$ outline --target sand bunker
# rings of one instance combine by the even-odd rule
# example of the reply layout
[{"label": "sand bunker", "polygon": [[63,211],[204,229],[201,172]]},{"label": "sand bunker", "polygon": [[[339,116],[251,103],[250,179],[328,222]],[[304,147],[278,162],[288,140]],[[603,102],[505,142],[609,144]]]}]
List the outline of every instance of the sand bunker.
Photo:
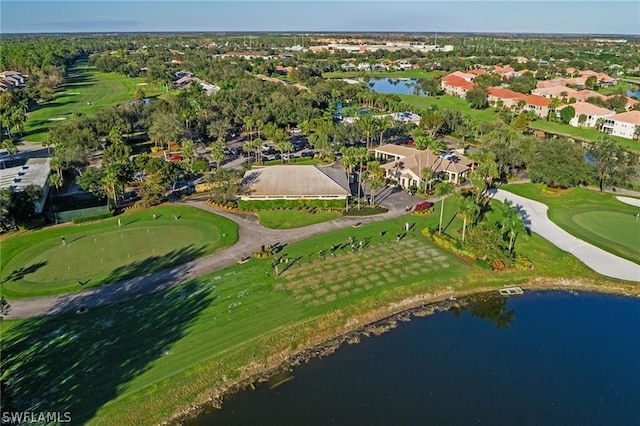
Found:
[{"label": "sand bunker", "polygon": [[640,199],[622,196],[616,196],[616,199],[621,202],[630,205],[638,207],[640,207]]}]

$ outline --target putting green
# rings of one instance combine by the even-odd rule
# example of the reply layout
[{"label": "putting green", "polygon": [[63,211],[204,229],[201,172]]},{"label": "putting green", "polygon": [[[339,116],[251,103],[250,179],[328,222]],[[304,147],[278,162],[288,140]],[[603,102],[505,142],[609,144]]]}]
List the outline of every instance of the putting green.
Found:
[{"label": "putting green", "polygon": [[612,211],[591,211],[578,213],[572,216],[573,222],[585,230],[598,236],[598,238],[609,241],[611,245],[624,246],[629,252],[637,254],[637,259],[640,259],[640,253],[638,241],[640,241],[640,222],[636,223],[637,219],[634,215],[627,213]]},{"label": "putting green", "polygon": [[[15,298],[62,293],[113,282],[134,276],[146,275],[176,264],[180,264],[230,245],[237,241],[237,225],[228,219],[197,209],[183,206],[166,206],[119,216],[122,226],[118,227],[118,218],[110,218],[96,223],[77,226],[65,226],[36,231],[3,240],[2,289],[6,297]],[[152,219],[155,212],[157,219]]]}]

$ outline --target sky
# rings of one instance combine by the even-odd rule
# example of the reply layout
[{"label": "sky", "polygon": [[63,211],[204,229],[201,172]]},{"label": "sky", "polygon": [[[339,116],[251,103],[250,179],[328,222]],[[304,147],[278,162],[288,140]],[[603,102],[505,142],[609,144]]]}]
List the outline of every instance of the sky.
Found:
[{"label": "sky", "polygon": [[290,31],[300,32],[335,31],[469,32],[610,34],[640,35],[640,1],[636,0],[503,0],[499,1],[471,0],[436,1],[432,0],[399,1],[353,0],[298,0],[294,1],[246,0],[225,1],[205,0],[170,1],[146,0],[119,1],[113,0],[0,0],[0,33],[85,32],[154,32],[209,31],[213,32]]}]

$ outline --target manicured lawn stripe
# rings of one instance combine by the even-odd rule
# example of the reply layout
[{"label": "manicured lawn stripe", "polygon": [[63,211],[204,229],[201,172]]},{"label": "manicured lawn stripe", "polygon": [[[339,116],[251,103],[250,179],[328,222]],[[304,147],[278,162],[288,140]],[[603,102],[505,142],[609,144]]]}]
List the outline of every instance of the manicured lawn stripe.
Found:
[{"label": "manicured lawn stripe", "polygon": [[433,96],[428,96],[406,95],[401,94],[400,97],[405,103],[414,108],[425,110],[433,106],[443,109],[454,109],[470,115],[481,122],[494,122],[498,120],[492,108],[487,108],[480,110],[472,109],[465,100],[460,98],[449,95]]}]

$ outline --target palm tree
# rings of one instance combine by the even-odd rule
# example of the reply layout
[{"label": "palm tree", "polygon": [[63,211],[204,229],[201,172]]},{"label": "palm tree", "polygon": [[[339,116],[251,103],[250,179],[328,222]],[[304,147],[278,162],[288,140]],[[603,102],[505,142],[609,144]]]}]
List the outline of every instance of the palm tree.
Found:
[{"label": "palm tree", "polygon": [[272,142],[280,152],[282,164],[284,160],[283,156],[285,151],[289,151],[293,148],[289,140],[289,136],[285,130],[277,128],[274,132],[272,136]]},{"label": "palm tree", "polygon": [[441,197],[441,209],[439,221],[439,228],[438,233],[441,234],[442,232],[442,224],[444,207],[444,203],[447,196],[453,192],[453,187],[449,184],[445,182],[439,182],[435,188],[435,192],[436,196]]},{"label": "palm tree", "polygon": [[499,222],[502,228],[509,237],[509,252],[512,253],[514,241],[517,236],[520,232],[526,232],[526,228],[521,211],[514,206],[510,200],[505,200],[503,204],[501,204],[498,211],[499,211],[501,217]]},{"label": "palm tree", "polygon": [[427,166],[427,167],[422,168],[421,173],[421,177],[424,183],[424,190],[426,193],[427,187],[427,183],[430,191],[431,191],[431,181],[433,177],[434,173],[434,171],[432,167]]},{"label": "palm tree", "polygon": [[243,124],[244,130],[249,134],[249,138],[251,142],[253,135],[254,123],[255,125],[253,118],[249,116],[243,117],[243,121],[244,125]]},{"label": "palm tree", "polygon": [[210,144],[210,154],[213,160],[216,164],[216,170],[220,168],[220,163],[225,159],[224,149],[226,144],[223,138],[218,138],[215,143]]},{"label": "palm tree", "polygon": [[59,193],[59,188],[63,186],[63,178],[61,174],[57,173],[52,173],[54,174],[51,174],[48,181],[50,186],[52,186],[56,188],[56,194]]},{"label": "palm tree", "polygon": [[369,175],[370,180],[371,196],[371,205],[375,207],[375,197],[376,191],[382,187],[382,180],[384,176],[384,170],[381,166],[380,161],[372,161],[367,164],[367,171]]},{"label": "palm tree", "polygon": [[357,126],[364,134],[366,138],[366,147],[368,150],[371,146],[371,135],[375,132],[376,128],[376,119],[371,115],[365,115],[361,116],[357,122]]},{"label": "palm tree", "polygon": [[368,157],[368,153],[365,147],[358,147],[354,149],[354,157],[356,161],[359,165],[358,182],[358,192],[357,196],[358,202],[358,210],[360,210],[360,197],[362,190],[362,186],[361,186],[363,174],[363,165],[366,161]]},{"label": "palm tree", "polygon": [[381,146],[383,145],[383,141],[384,135],[387,131],[393,127],[394,121],[392,117],[388,115],[376,120],[377,122],[377,129],[379,133],[379,145]]},{"label": "palm tree", "polygon": [[342,164],[344,168],[350,183],[351,181],[351,177],[353,172],[353,168],[358,164],[355,158],[355,147],[341,147],[340,151],[342,155]]},{"label": "palm tree", "polygon": [[463,216],[463,221],[462,242],[464,242],[466,234],[467,221],[469,220],[473,223],[475,217],[480,211],[480,206],[474,202],[471,197],[465,197],[460,200],[459,207],[460,211]]}]

